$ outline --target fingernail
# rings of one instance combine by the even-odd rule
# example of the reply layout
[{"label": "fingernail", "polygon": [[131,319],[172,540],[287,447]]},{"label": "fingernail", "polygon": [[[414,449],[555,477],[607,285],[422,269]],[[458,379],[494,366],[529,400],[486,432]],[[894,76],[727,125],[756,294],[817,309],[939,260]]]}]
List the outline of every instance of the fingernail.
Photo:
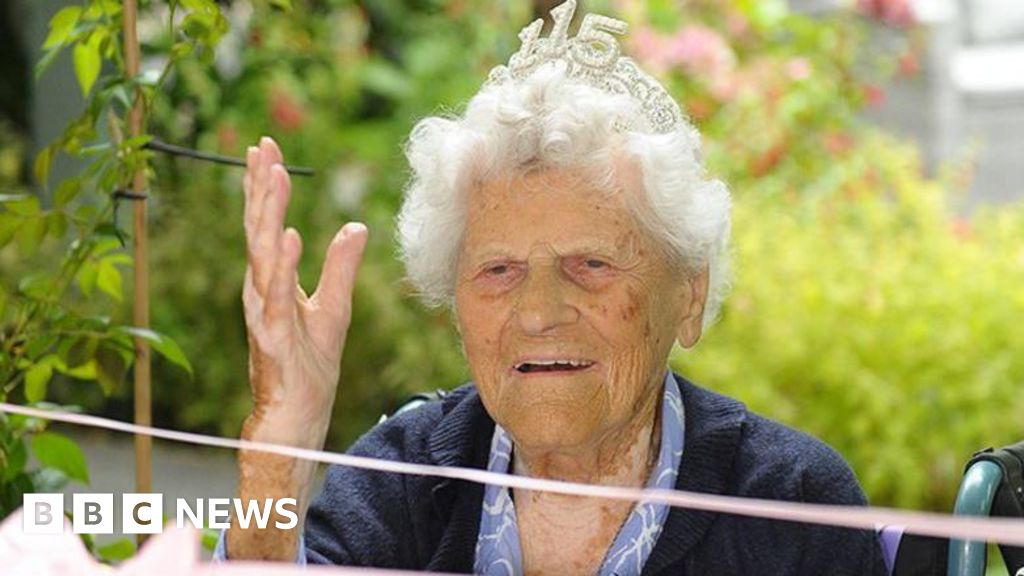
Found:
[{"label": "fingernail", "polygon": [[269,146],[272,142],[271,138],[267,136],[263,136],[260,140],[260,146]]},{"label": "fingernail", "polygon": [[343,226],[341,232],[343,237],[347,237],[357,233],[366,228],[365,225],[359,222],[349,222]]}]

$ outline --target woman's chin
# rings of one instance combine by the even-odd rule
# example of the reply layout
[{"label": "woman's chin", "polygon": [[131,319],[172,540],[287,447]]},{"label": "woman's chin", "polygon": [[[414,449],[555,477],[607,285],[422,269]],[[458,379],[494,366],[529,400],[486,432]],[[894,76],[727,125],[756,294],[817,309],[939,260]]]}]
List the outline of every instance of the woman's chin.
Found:
[{"label": "woman's chin", "polygon": [[502,425],[511,436],[517,448],[529,453],[562,452],[576,450],[589,444],[596,435],[597,429],[603,419],[598,415],[589,414],[586,408],[569,404],[565,405],[548,404],[541,407],[537,407],[510,415]]}]

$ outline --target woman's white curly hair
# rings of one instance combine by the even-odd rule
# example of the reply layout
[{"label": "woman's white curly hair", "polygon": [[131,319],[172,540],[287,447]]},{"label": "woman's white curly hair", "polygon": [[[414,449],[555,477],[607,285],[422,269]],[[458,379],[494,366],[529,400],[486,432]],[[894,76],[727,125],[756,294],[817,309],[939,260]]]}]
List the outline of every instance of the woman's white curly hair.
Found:
[{"label": "woman's white curly hair", "polygon": [[466,198],[481,182],[501,174],[556,167],[583,169],[597,188],[611,192],[617,187],[614,158],[625,157],[639,162],[644,192],[631,208],[640,225],[647,230],[686,275],[709,268],[709,290],[702,323],[705,329],[716,317],[729,285],[730,194],[724,183],[707,178],[700,154],[700,135],[688,121],[672,132],[658,134],[622,127],[645,125],[640,105],[628,96],[609,94],[568,76],[562,63],[552,62],[518,82],[483,87],[469,102],[462,116],[434,116],[423,119],[414,126],[405,148],[412,173],[397,221],[397,237],[409,280],[429,307],[453,306],[456,267],[466,213]]}]

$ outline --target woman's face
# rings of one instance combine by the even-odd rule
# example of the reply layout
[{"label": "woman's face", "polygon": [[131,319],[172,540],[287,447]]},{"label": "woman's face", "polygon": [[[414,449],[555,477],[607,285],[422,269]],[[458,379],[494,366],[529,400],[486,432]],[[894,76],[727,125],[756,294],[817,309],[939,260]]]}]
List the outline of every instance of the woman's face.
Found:
[{"label": "woman's face", "polygon": [[577,171],[550,170],[486,181],[469,196],[466,228],[458,260],[455,305],[457,320],[470,367],[488,413],[511,434],[517,445],[529,450],[574,450],[599,445],[613,434],[625,432],[643,414],[653,414],[672,343],[678,337],[683,345],[692,346],[699,337],[706,287],[706,274],[685,281],[629,212],[625,196],[639,194],[639,172],[634,165],[621,180],[621,190],[611,195],[595,190]]}]

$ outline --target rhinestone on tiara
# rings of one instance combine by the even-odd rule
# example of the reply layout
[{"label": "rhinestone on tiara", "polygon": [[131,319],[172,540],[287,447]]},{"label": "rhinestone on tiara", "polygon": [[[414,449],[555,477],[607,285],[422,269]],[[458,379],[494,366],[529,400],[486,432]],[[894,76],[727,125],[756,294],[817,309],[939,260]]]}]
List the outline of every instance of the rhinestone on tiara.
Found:
[{"label": "rhinestone on tiara", "polygon": [[568,38],[568,28],[576,9],[576,0],[568,0],[550,11],[554,24],[548,38],[539,37],[544,21],[538,18],[520,32],[521,47],[510,59],[507,65],[499,65],[491,70],[485,85],[499,85],[524,79],[540,67],[553,62],[562,62],[566,67],[567,75],[608,93],[628,95],[639,103],[647,121],[648,126],[620,126],[620,128],[647,130],[657,133],[670,133],[686,123],[677,103],[657,81],[638,67],[631,58],[621,55],[615,35],[622,35],[627,29],[627,22],[595,14],[586,14],[575,37]]}]

